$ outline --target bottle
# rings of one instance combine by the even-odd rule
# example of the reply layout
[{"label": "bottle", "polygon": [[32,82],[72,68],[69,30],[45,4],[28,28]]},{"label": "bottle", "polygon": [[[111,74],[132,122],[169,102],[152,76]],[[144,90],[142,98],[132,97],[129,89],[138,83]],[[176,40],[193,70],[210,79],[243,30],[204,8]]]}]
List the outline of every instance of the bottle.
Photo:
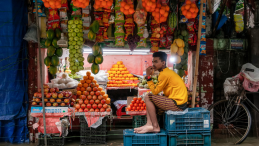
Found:
[{"label": "bottle", "polygon": [[148,61],[145,61],[144,66],[143,72],[143,76],[146,76],[146,70],[149,66],[147,62]]}]

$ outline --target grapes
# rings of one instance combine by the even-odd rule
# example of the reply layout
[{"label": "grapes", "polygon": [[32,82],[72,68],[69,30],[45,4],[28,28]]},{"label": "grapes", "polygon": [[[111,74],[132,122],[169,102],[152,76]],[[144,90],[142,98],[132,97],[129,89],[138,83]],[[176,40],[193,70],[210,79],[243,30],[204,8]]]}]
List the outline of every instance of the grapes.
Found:
[{"label": "grapes", "polygon": [[131,51],[133,51],[137,46],[137,44],[136,43],[140,41],[140,36],[138,35],[134,35],[130,34],[130,36],[129,34],[127,38],[128,44],[129,46]]}]

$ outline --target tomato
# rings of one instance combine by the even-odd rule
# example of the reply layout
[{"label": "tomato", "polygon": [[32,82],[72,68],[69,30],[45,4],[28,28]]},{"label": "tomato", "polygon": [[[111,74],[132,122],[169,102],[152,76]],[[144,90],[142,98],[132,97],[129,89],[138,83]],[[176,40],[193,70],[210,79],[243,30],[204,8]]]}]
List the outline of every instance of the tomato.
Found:
[{"label": "tomato", "polygon": [[143,110],[138,110],[141,111]]},{"label": "tomato", "polygon": [[143,99],[140,97],[137,99],[140,101]]},{"label": "tomato", "polygon": [[130,110],[133,111],[135,110]]},{"label": "tomato", "polygon": [[135,110],[136,108],[137,107],[132,107],[132,110]]},{"label": "tomato", "polygon": [[129,111],[128,107],[127,109],[126,107],[126,111]]},{"label": "tomato", "polygon": [[139,110],[134,110],[137,111]]},{"label": "tomato", "polygon": [[140,110],[140,107],[137,107],[137,110]]},{"label": "tomato", "polygon": [[145,108],[146,110],[146,107]]},{"label": "tomato", "polygon": [[132,108],[134,106],[132,102],[130,105]]},{"label": "tomato", "polygon": [[133,100],[130,102],[134,104],[135,102],[135,100]]},{"label": "tomato", "polygon": [[136,97],[134,97],[133,100],[135,101],[139,98]]},{"label": "tomato", "polygon": [[140,103],[144,103],[144,101],[142,99]]},{"label": "tomato", "polygon": [[146,103],[143,103],[143,106],[146,107]]},{"label": "tomato", "polygon": [[131,110],[131,106],[129,106],[128,108],[129,112]]},{"label": "tomato", "polygon": [[139,104],[139,107],[143,106],[140,102]]},{"label": "tomato", "polygon": [[141,107],[141,110],[146,109],[143,107]]},{"label": "tomato", "polygon": [[136,100],[136,103],[140,103],[140,101],[138,100]]},{"label": "tomato", "polygon": [[139,105],[136,103],[135,102],[134,107],[137,107]]}]

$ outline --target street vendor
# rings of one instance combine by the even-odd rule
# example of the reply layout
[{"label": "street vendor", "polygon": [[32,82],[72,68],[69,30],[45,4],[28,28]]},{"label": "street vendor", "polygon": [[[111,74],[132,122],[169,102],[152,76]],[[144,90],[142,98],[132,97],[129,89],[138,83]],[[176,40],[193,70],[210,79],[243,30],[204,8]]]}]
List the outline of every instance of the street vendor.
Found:
[{"label": "street vendor", "polygon": [[[160,128],[158,123],[156,114],[161,114],[165,111],[171,110],[172,111],[183,111],[186,107],[187,109],[187,89],[184,82],[178,74],[166,67],[167,54],[163,52],[155,52],[153,55],[153,61],[152,59],[153,66],[148,67],[146,70],[146,78],[148,85],[153,93],[150,93],[145,96],[145,100],[147,113],[146,112],[147,118],[147,124],[141,127],[133,129],[137,133],[148,133],[153,132],[155,133],[160,132]],[[158,79],[158,83],[155,85],[152,80],[151,76],[154,71],[155,70],[156,70],[160,72]],[[163,90],[164,96],[157,95]]]}]

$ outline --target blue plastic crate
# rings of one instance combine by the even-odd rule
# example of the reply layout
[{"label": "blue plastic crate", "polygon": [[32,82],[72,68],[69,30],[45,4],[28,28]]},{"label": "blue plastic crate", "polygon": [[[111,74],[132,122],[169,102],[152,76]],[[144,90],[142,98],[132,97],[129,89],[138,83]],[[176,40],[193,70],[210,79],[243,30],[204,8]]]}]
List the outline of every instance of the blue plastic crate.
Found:
[{"label": "blue plastic crate", "polygon": [[169,142],[169,146],[211,146],[211,133],[207,132],[208,133],[192,134],[187,134],[181,133],[183,134],[168,134]]},{"label": "blue plastic crate", "polygon": [[166,131],[161,129],[160,133],[154,133],[140,134],[134,133],[134,130],[132,129],[126,129],[123,131],[124,137],[124,146],[167,146],[167,136]]},{"label": "blue plastic crate", "polygon": [[182,115],[165,114],[165,129],[166,129],[168,133],[174,133],[172,134],[179,133],[195,133],[206,132],[210,132],[210,112],[207,110],[203,108],[189,108],[187,113]]}]

